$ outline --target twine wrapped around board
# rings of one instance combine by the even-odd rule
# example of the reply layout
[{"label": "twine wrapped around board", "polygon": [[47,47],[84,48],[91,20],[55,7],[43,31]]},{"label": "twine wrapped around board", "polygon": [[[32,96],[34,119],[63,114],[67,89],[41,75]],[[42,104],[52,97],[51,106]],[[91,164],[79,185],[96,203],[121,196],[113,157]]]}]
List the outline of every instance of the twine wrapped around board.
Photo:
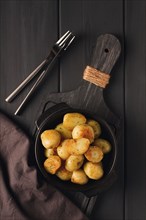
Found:
[{"label": "twine wrapped around board", "polygon": [[92,83],[100,87],[105,88],[108,83],[109,83],[110,75],[106,73],[100,71],[90,66],[87,66],[84,71],[83,75],[83,79]]}]

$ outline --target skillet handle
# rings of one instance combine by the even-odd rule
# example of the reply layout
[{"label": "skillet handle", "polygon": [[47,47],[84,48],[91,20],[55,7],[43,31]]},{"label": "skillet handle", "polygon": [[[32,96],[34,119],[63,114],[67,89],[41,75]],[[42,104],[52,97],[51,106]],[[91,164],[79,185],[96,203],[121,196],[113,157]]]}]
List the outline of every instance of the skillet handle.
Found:
[{"label": "skillet handle", "polygon": [[[40,116],[35,122],[37,128],[39,131],[40,126],[45,120],[48,116],[52,114],[57,112],[58,109],[60,112],[60,109],[65,109],[69,107],[66,103],[57,103],[50,101],[48,101],[45,105],[43,109],[43,112]],[[45,109],[47,105],[48,109],[46,111]],[[49,108],[48,106],[49,104]]]},{"label": "skillet handle", "polygon": [[[100,190],[98,189],[93,189],[92,191],[84,192],[78,192],[75,197],[71,196],[73,195],[73,192],[71,192],[68,194],[67,195],[71,200],[75,202],[76,205],[77,203],[79,207],[86,215],[86,216],[90,217],[93,210],[93,208],[96,202],[101,195],[101,193],[111,187],[111,185],[115,182],[117,178],[117,174],[116,173],[114,169],[107,181],[107,183],[103,184],[102,190],[100,186]],[[81,201],[82,198],[82,202],[80,205],[79,201]],[[65,191],[64,193],[66,193]]]},{"label": "skillet handle", "polygon": [[82,193],[86,195],[88,198],[92,198],[92,197],[96,196],[104,191],[108,190],[114,183],[117,179],[118,178],[117,174],[115,170],[113,170],[110,175],[110,176],[106,178],[102,185],[103,186],[98,187],[100,188],[95,188],[91,190],[83,192]]}]

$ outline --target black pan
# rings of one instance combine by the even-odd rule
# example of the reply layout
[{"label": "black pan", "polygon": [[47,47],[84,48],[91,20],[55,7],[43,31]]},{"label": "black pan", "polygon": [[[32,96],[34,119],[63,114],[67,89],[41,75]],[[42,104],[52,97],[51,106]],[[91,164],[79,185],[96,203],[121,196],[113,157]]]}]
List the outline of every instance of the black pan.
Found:
[{"label": "black pan", "polygon": [[[44,112],[38,120],[37,123],[38,130],[36,135],[35,148],[35,155],[38,166],[42,174],[45,178],[48,183],[62,190],[71,191],[78,191],[83,192],[90,197],[110,187],[111,183],[115,180],[115,165],[117,153],[117,147],[116,138],[112,129],[108,123],[97,115],[92,115],[91,113],[78,109],[71,108],[71,107],[64,103],[60,103],[55,105]],[[41,143],[40,135],[44,130],[51,129],[55,128],[55,126],[63,121],[63,117],[66,113],[70,113],[68,112],[78,112],[84,114],[87,118],[91,118],[98,121],[100,124],[102,129],[102,133],[101,138],[105,138],[106,139],[111,143],[112,147],[112,148],[111,152],[104,156],[103,163],[104,174],[102,178],[99,180],[89,180],[89,182],[88,183],[84,185],[80,185],[73,183],[69,181],[63,181],[59,179],[56,175],[52,175],[46,172],[43,166],[43,164],[46,158],[45,159],[44,152],[44,148]]]}]

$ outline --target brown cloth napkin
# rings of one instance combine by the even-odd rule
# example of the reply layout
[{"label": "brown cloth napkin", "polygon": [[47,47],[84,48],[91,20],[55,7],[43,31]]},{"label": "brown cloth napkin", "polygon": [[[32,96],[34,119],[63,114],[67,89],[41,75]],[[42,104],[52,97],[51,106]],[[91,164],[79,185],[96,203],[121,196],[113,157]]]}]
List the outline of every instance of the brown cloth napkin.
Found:
[{"label": "brown cloth napkin", "polygon": [[74,205],[71,201],[60,192],[52,186],[48,184],[38,175],[40,175],[37,171],[33,151],[34,146],[31,144],[29,139],[20,128],[11,121],[8,117],[1,113],[0,114],[0,220],[59,220],[87,220],[87,217],[81,212],[79,208]]}]

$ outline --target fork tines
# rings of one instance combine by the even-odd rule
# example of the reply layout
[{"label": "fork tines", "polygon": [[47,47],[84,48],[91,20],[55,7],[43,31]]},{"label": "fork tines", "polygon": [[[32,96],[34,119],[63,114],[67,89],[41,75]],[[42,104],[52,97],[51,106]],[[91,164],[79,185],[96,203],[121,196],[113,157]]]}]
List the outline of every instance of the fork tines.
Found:
[{"label": "fork tines", "polygon": [[72,33],[72,32],[68,30],[56,43],[56,45],[64,49],[65,51],[67,48],[71,43],[75,37]]}]

